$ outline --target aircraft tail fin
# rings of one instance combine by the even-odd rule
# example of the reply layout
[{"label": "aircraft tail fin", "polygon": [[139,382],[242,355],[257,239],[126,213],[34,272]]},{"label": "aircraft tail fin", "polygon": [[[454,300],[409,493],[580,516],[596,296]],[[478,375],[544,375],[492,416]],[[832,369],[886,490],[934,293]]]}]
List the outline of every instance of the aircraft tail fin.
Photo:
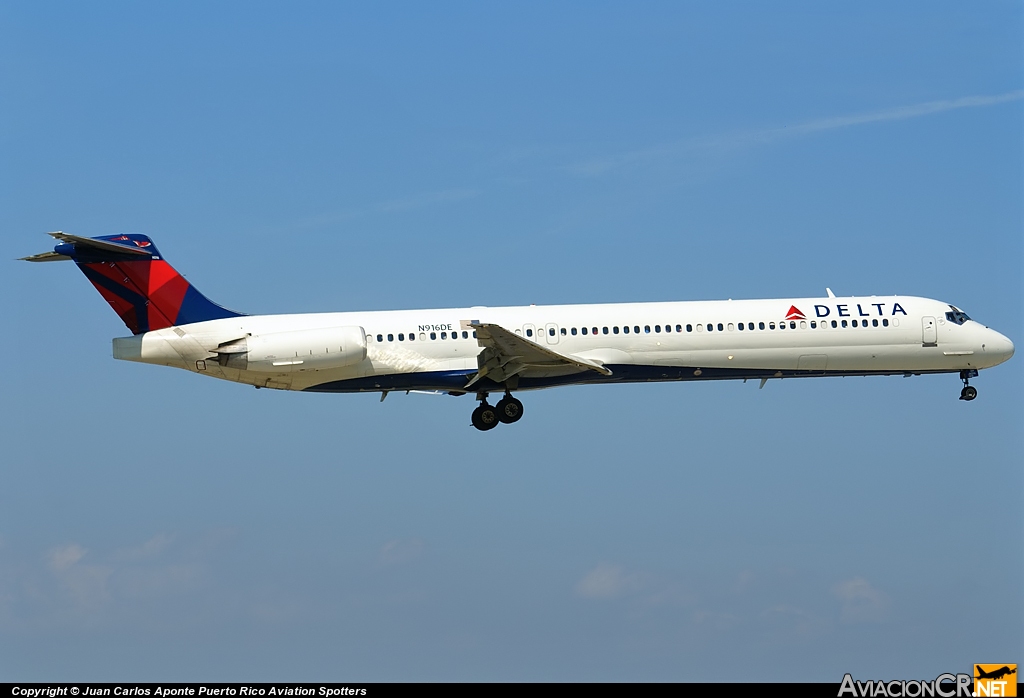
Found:
[{"label": "aircraft tail fin", "polygon": [[164,260],[150,238],[140,234],[125,234],[88,238],[52,231],[51,236],[59,241],[53,251],[25,257],[23,261],[40,262],[73,260],[134,334],[201,321],[242,316],[210,301]]}]

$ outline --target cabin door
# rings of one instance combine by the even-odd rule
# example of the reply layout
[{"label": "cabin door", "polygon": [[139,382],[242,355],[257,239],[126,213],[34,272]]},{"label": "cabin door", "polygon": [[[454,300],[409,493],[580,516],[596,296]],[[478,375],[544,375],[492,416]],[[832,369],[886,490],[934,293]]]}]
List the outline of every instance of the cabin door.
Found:
[{"label": "cabin door", "polygon": [[922,341],[925,346],[933,346],[937,344],[937,331],[935,318],[930,316],[926,316],[922,318]]}]

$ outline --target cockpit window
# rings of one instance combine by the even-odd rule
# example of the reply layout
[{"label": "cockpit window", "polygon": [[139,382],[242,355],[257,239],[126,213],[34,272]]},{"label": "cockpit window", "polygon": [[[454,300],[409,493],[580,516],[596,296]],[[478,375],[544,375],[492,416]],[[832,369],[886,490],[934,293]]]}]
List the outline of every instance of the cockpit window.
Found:
[{"label": "cockpit window", "polygon": [[945,316],[947,320],[961,326],[965,322],[971,319],[968,315],[950,304],[951,312],[946,312]]}]

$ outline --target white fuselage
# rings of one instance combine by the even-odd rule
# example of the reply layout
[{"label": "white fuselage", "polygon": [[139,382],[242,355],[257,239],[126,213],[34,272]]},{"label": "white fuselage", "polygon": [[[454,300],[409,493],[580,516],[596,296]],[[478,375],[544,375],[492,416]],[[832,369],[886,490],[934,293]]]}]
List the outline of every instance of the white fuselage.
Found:
[{"label": "white fuselage", "polygon": [[[393,390],[446,390],[459,393],[479,369],[478,356],[483,350],[471,326],[488,322],[558,353],[609,368],[610,377],[590,371],[549,369],[522,373],[515,388],[532,389],[575,383],[840,375],[959,372],[993,367],[1013,356],[1013,344],[1001,334],[965,317],[949,304],[925,298],[901,296],[643,303],[446,309],[247,316],[187,324],[114,340],[114,358],[173,366],[227,380],[279,389],[351,392]],[[345,329],[341,359],[335,349],[318,349],[313,336]],[[247,351],[248,363],[227,359],[229,351]],[[467,391],[498,390],[501,386],[481,382]],[[256,347],[274,347],[273,354],[255,357]]]}]

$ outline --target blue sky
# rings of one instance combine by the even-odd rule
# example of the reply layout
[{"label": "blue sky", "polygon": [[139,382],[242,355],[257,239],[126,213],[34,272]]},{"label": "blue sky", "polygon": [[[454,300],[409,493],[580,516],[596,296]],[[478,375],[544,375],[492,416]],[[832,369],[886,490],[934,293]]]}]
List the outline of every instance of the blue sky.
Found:
[{"label": "blue sky", "polygon": [[524,394],[524,421],[483,435],[469,427],[470,397],[277,394],[111,359],[109,339],[127,331],[75,268],[13,261],[48,248],[47,230],[92,235],[143,231],[202,292],[230,307],[254,313],[488,305],[737,298],[900,293],[945,299],[1022,344],[1022,13],[1020,4],[750,3],[341,5],[5,3],[0,9],[0,220],[3,358],[10,371],[0,404],[3,486],[0,490],[0,678],[7,680],[722,680],[839,680],[847,670],[859,678],[921,678],[1024,657],[1021,360],[982,373],[976,402],[960,403],[956,376],[709,384],[583,387]]}]

